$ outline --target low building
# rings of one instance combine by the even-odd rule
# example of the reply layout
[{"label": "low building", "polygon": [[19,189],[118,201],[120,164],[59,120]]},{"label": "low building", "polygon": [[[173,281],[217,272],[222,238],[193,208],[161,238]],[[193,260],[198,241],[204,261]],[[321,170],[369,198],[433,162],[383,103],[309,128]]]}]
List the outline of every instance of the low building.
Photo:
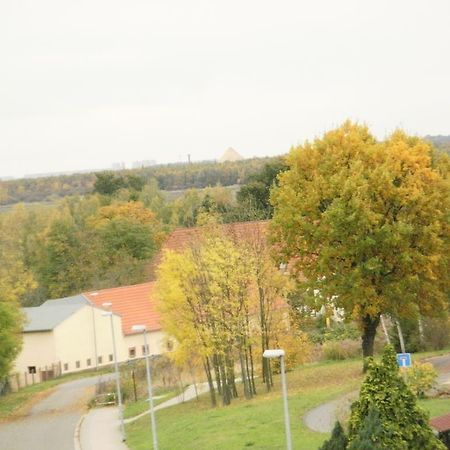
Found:
[{"label": "low building", "polygon": [[[83,370],[109,364],[113,361],[113,354],[111,318],[105,315],[105,310],[96,306],[90,302],[82,295],[78,295],[61,299],[50,300],[38,307],[24,308],[25,322],[23,333],[23,347],[14,365],[15,379],[18,386],[47,379],[60,374]],[[112,316],[112,321],[116,337],[117,357],[120,362],[126,359],[126,352],[122,337],[122,318],[115,312]]]},{"label": "low building", "polygon": [[155,282],[149,282],[140,284],[87,292],[83,294],[90,302],[98,307],[102,307],[106,303],[111,304],[110,308],[115,313],[119,314],[122,318],[122,333],[128,360],[145,356],[146,349],[145,348],[142,333],[133,331],[133,325],[144,325],[147,330],[147,338],[150,354],[157,355],[173,350],[173,343],[162,330],[160,314],[157,310],[155,298],[154,294]]}]

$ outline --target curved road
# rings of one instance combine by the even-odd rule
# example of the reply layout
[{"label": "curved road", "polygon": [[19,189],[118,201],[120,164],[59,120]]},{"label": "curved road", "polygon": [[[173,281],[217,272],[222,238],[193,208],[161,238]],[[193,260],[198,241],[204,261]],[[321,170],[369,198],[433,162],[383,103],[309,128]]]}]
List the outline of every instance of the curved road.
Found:
[{"label": "curved road", "polygon": [[96,376],[82,379],[62,384],[56,387],[53,393],[35,405],[26,417],[12,422],[0,423],[0,450],[74,450],[74,431],[79,420],[86,409],[87,403],[94,390],[95,385],[100,377]]}]

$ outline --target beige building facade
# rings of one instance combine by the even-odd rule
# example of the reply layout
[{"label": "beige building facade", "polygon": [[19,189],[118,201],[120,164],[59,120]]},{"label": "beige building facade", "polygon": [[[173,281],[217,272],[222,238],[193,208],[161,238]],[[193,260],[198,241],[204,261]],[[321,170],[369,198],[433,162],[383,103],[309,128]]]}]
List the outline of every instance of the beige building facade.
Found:
[{"label": "beige building facade", "polygon": [[23,332],[23,346],[14,366],[14,372],[26,378],[26,374],[38,376],[42,378],[51,377],[54,373],[63,374],[93,368],[113,363],[112,326],[114,330],[118,361],[123,361],[127,359],[127,353],[122,333],[122,320],[119,314],[105,315],[106,311],[91,304],[82,296],[75,296],[63,299],[51,300],[38,307],[24,309],[26,320]]}]

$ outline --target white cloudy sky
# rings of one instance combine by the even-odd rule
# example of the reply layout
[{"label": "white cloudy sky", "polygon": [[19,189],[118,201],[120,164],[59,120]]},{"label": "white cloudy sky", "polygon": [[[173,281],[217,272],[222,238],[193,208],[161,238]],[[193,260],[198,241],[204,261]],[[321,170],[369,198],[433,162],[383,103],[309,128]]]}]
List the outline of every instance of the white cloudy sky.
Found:
[{"label": "white cloudy sky", "polygon": [[230,145],[245,156],[278,154],[286,152],[290,146],[315,136],[349,118],[367,122],[378,136],[382,136],[400,126],[414,134],[450,134],[450,2],[446,0],[317,0],[311,1],[217,0],[0,0],[0,176],[19,176],[30,173],[106,167],[114,162],[153,159],[162,162],[185,160],[189,152],[194,160],[217,158]]}]

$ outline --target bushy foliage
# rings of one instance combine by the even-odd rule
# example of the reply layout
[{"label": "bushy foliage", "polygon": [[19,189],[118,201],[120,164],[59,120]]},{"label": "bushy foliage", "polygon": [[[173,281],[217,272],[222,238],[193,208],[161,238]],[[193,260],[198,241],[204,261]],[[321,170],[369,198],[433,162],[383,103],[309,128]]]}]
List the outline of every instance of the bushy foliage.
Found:
[{"label": "bushy foliage", "polygon": [[350,443],[357,439],[364,426],[364,422],[370,411],[375,408],[378,412],[382,430],[378,435],[377,445],[382,449],[395,450],[441,450],[445,448],[442,444],[434,435],[428,423],[428,416],[417,404],[417,398],[409,388],[399,373],[395,352],[392,346],[386,346],[380,362],[370,360],[368,373],[362,385],[359,399],[352,404],[349,426],[349,437]]},{"label": "bushy foliage", "polygon": [[[293,370],[299,365],[310,361],[313,354],[313,346],[309,339],[307,334],[297,330],[290,329],[278,334],[274,340],[274,347],[279,348],[286,349],[285,364],[287,370]],[[277,359],[272,362],[275,373],[279,373],[279,360]]]},{"label": "bushy foliage", "polygon": [[423,398],[425,396],[425,392],[431,388],[435,383],[438,375],[436,371],[431,363],[425,363],[415,362],[410,368],[406,369],[404,373],[405,379],[409,387],[419,398]]},{"label": "bushy foliage", "polygon": [[344,340],[329,341],[322,343],[322,354],[324,359],[329,360],[343,360],[357,357],[361,355],[361,345],[359,340],[344,339]]},{"label": "bushy foliage", "polygon": [[372,407],[363,421],[360,429],[348,448],[348,450],[380,450],[384,448],[381,443],[382,439],[383,430],[379,414],[377,410]]},{"label": "bushy foliage", "polygon": [[448,306],[449,266],[448,214],[449,202],[448,167],[436,166],[430,145],[422,139],[397,131],[383,141],[379,141],[372,135],[367,127],[347,121],[341,127],[326,133],[320,138],[292,149],[287,158],[289,169],[278,175],[279,187],[272,190],[271,199],[275,208],[272,223],[273,238],[278,244],[280,259],[292,261],[292,270],[305,292],[310,292],[310,306],[316,309],[328,305],[331,299],[361,326],[363,352],[365,356],[373,355],[374,340],[381,314],[411,316],[419,309],[422,315],[432,315]]},{"label": "bushy foliage", "polygon": [[319,450],[346,450],[347,448],[348,439],[342,426],[338,420],[333,429],[332,434],[329,440],[328,440],[321,446]]},{"label": "bushy foliage", "polygon": [[448,317],[444,317],[442,318],[423,318],[424,343],[425,349],[430,350],[438,350],[442,349],[447,346],[450,342],[450,321]]}]

